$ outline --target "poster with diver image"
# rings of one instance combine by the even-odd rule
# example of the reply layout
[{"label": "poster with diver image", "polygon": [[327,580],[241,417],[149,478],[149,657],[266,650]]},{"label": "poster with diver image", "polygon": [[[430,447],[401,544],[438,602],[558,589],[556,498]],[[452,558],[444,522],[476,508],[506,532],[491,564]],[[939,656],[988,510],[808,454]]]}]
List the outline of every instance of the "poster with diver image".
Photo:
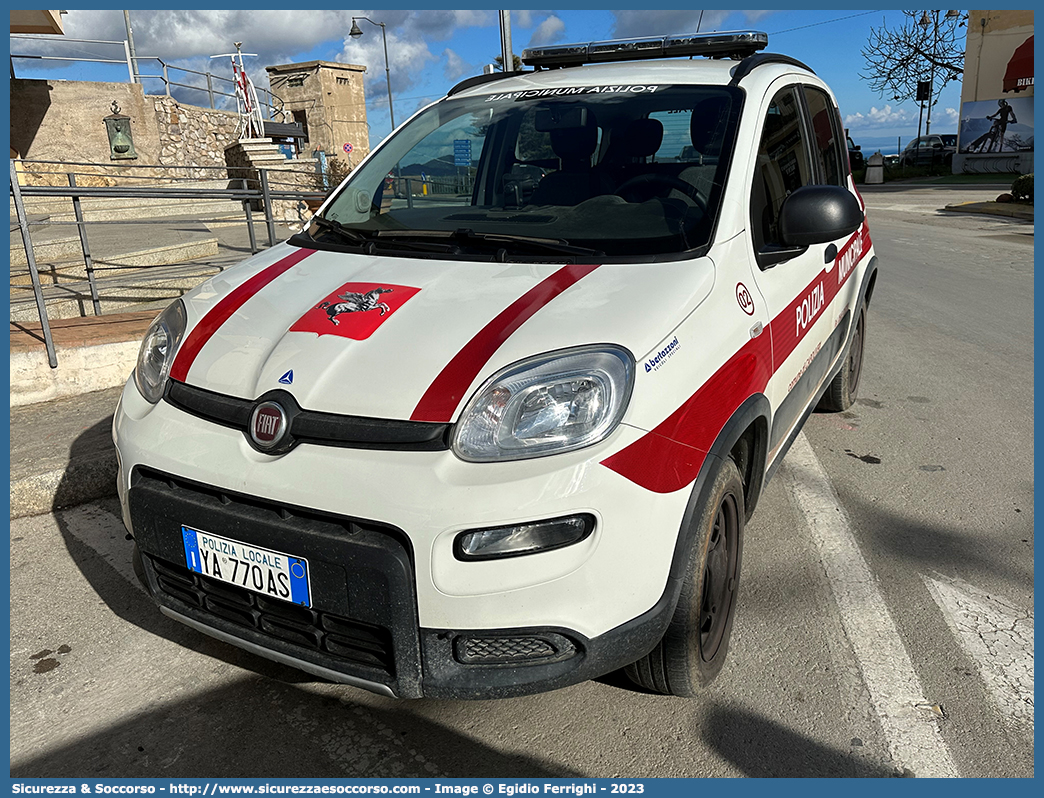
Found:
[{"label": "poster with diver image", "polygon": [[1033,96],[969,102],[962,104],[959,134],[959,153],[964,154],[1033,152],[1034,125],[1033,118]]}]

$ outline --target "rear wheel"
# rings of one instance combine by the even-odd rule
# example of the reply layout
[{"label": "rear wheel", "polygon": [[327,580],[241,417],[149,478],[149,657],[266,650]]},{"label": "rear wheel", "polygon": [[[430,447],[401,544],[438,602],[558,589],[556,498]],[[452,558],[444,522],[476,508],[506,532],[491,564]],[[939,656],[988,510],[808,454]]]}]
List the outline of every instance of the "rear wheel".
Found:
[{"label": "rear wheel", "polygon": [[818,405],[818,409],[834,412],[845,411],[855,402],[862,370],[866,330],[866,307],[865,302],[860,309],[847,358],[840,370],[828,387]]},{"label": "rear wheel", "polygon": [[664,636],[651,652],[625,669],[632,682],[655,692],[684,697],[693,696],[717,676],[725,661],[735,612],[745,518],[742,481],[736,463],[730,458],[723,461],[715,476],[709,497],[694,521],[698,526],[686,576],[675,612]]}]

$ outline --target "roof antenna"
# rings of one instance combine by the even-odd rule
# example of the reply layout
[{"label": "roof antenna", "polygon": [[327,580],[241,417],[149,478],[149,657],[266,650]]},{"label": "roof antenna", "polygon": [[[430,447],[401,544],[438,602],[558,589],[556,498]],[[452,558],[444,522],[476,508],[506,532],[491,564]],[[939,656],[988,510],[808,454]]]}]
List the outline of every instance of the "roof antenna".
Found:
[{"label": "roof antenna", "polygon": [[[702,19],[704,12],[702,9],[701,11],[696,30],[697,35],[698,34],[702,23]],[[689,60],[693,60],[693,56],[690,55]]]}]

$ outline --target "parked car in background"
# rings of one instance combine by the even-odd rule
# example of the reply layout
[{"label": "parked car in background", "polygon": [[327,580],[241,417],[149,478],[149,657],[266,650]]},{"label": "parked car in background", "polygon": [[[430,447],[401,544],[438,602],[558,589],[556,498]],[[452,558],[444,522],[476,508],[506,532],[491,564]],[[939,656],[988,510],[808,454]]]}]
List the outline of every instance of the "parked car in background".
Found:
[{"label": "parked car in background", "polygon": [[957,147],[957,137],[954,133],[944,135],[932,135],[919,137],[911,141],[904,149],[901,155],[901,163],[906,166],[940,164],[950,166]]},{"label": "parked car in background", "polygon": [[856,171],[865,168],[865,159],[861,149],[860,145],[856,145],[846,131],[846,137],[848,154],[851,170]]}]

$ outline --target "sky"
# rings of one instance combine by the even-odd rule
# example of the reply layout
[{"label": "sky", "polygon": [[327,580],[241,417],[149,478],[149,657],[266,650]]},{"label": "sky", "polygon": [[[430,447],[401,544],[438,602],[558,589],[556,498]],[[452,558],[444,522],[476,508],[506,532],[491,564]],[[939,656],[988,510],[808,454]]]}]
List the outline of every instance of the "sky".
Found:
[{"label": "sky", "polygon": [[[137,57],[153,57],[186,68],[231,78],[229,59],[210,59],[212,55],[232,52],[236,41],[243,42],[247,69],[258,88],[268,88],[265,66],[319,59],[367,66],[365,83],[371,147],[376,145],[390,130],[382,28],[360,20],[363,36],[353,40],[347,35],[354,15],[385,23],[395,121],[400,124],[416,111],[441,97],[459,80],[478,73],[501,52],[497,11],[481,8],[458,10],[423,9],[411,10],[378,9],[338,10],[130,10]],[[790,55],[809,65],[834,90],[849,134],[865,152],[893,152],[918,134],[919,105],[913,101],[899,102],[872,91],[860,75],[869,69],[862,53],[872,28],[897,27],[903,19],[901,11],[846,9],[835,7],[816,10],[634,10],[634,6],[610,10],[511,10],[512,45],[516,55],[531,46],[649,35],[751,29],[769,33],[769,51]],[[65,38],[120,41],[119,46],[67,42],[60,45],[11,38],[11,54],[47,53],[65,56],[122,59],[126,29],[122,10],[70,10],[64,17]],[[15,59],[14,66],[18,78],[127,81],[127,66]],[[956,133],[960,106],[960,81],[948,83],[932,111],[932,133]],[[181,102],[207,106],[206,93],[182,91]],[[162,81],[151,77],[143,80],[146,93],[164,93]],[[154,60],[140,63],[142,75],[159,75],[160,65]],[[204,79],[173,71],[186,83]]]}]

